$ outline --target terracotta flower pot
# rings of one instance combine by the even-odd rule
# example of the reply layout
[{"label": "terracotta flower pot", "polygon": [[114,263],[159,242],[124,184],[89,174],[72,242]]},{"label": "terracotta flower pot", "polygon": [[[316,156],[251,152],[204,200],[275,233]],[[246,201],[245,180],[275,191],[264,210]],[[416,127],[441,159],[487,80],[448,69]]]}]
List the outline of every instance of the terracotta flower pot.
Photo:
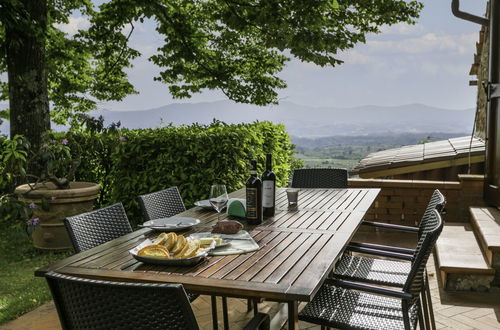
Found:
[{"label": "terracotta flower pot", "polygon": [[[70,216],[86,212],[92,210],[94,201],[97,197],[100,189],[99,185],[95,183],[85,182],[71,182],[70,189],[56,189],[52,183],[38,184],[33,191],[27,184],[19,186],[15,189],[15,193],[19,195],[21,200],[29,204],[35,202],[34,217],[38,217],[40,221],[32,236],[35,248],[50,250],[62,250],[71,248],[72,245],[63,222],[64,218]],[[42,200],[48,201],[48,210],[42,209]]]}]

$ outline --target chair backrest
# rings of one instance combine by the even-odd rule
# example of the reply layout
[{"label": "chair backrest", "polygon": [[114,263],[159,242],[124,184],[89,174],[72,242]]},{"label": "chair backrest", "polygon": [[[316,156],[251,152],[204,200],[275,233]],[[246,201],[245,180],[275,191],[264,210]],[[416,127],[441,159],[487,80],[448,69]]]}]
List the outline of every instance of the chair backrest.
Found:
[{"label": "chair backrest", "polygon": [[64,275],[52,272],[45,275],[53,297],[63,329],[177,329],[181,330],[199,329],[193,312],[186,294],[181,284],[126,283],[84,279]]},{"label": "chair backrest", "polygon": [[144,216],[144,221],[152,220],[160,218],[170,217],[185,211],[186,209],[181,196],[177,187],[170,187],[170,188],[156,192],[139,196],[139,200]]},{"label": "chair backrest", "polygon": [[343,169],[329,168],[305,168],[301,169],[294,170],[291,187],[296,188],[347,188],[348,182],[348,175],[347,170]]},{"label": "chair backrest", "polygon": [[66,218],[64,223],[68,232],[74,248],[77,253],[92,248],[129,233],[133,232],[122,203],[117,203],[110,206],[89,212]]},{"label": "chair backrest", "polygon": [[435,209],[442,215],[444,211],[445,203],[446,205],[446,200],[444,196],[440,191],[436,189],[433,193],[422,218],[419,227],[418,237],[420,238],[423,234],[433,229],[436,225],[436,218],[428,215]]},{"label": "chair backrest", "polygon": [[438,210],[435,209],[426,215],[429,224],[434,224],[434,228],[429,226],[429,230],[423,233],[419,238],[418,243],[413,256],[412,266],[403,289],[405,291],[412,293],[415,298],[418,297],[423,285],[425,268],[429,257],[440,234],[443,228],[443,222],[440,214]]}]

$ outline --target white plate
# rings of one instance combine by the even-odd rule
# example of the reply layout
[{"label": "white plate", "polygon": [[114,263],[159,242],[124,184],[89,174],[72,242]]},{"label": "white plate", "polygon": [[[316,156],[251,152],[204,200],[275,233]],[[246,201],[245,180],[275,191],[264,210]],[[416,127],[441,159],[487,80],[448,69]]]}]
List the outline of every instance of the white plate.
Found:
[{"label": "white plate", "polygon": [[191,227],[200,223],[200,220],[194,218],[186,217],[172,217],[168,218],[162,218],[148,221],[143,223],[140,227],[145,227],[161,231],[178,231],[186,229]]},{"label": "white plate", "polygon": [[213,247],[205,248],[198,251],[197,255],[189,258],[179,258],[181,259],[171,258],[165,259],[152,257],[140,256],[137,255],[137,252],[145,246],[153,244],[153,240],[147,239],[134,248],[128,251],[136,260],[145,263],[150,264],[154,264],[170,266],[190,266],[195,265],[199,263],[205,259],[209,250],[213,249]]}]

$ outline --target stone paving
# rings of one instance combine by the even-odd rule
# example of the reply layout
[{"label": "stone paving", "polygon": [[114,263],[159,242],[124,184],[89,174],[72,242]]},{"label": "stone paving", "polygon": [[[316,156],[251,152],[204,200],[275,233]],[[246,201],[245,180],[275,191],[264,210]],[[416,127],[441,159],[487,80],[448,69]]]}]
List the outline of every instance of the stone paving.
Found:
[{"label": "stone paving", "polygon": [[[500,329],[500,295],[486,293],[455,293],[445,292],[440,288],[434,266],[434,260],[430,260],[428,264],[428,271],[430,279],[431,292],[436,320],[437,329],[477,329],[481,330]],[[27,329],[61,329],[55,308],[51,301],[13,321],[0,325],[0,329],[8,330]],[[228,304],[229,308],[230,329],[241,329],[253,315],[247,312],[246,300],[236,299],[229,299]],[[192,305],[201,330],[212,329],[212,323],[210,305],[210,297],[201,295]],[[392,245],[411,246],[411,239],[404,238],[400,233],[396,236],[384,234],[376,234],[358,235],[360,240],[378,242],[388,242]],[[271,314],[277,320],[281,319],[282,323],[278,321],[272,324],[274,329],[279,329],[287,314],[279,303],[265,302],[259,305],[259,310]],[[321,327],[301,322],[300,329],[319,329]],[[222,330],[221,302],[219,298],[219,326]]]}]

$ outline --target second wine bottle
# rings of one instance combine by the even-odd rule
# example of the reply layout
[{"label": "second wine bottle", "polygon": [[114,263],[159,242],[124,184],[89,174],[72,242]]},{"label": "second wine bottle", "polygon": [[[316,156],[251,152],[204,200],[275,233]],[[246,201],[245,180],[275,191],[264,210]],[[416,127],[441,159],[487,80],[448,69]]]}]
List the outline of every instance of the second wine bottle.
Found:
[{"label": "second wine bottle", "polygon": [[272,158],[271,154],[266,154],[266,169],[262,175],[263,195],[263,199],[262,203],[263,207],[263,213],[264,217],[273,217],[275,214],[275,195],[276,179],[276,175],[272,169]]}]

